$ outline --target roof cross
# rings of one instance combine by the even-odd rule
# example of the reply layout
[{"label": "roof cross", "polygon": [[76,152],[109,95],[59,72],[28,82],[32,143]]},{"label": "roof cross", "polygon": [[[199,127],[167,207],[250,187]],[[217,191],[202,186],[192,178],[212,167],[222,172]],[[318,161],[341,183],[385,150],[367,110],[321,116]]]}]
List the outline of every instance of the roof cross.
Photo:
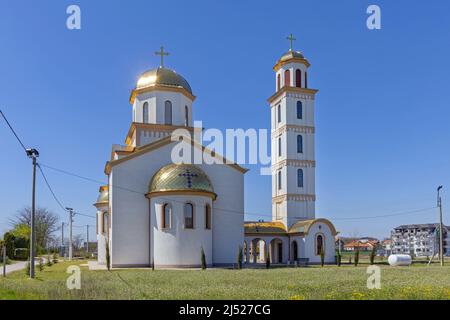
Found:
[{"label": "roof cross", "polygon": [[194,177],[198,177],[198,174],[193,173],[192,174],[188,168],[187,170],[186,168],[185,173],[181,174],[178,175],[186,178],[187,187],[189,188],[192,188],[192,178]]},{"label": "roof cross", "polygon": [[161,62],[160,63],[160,67],[164,67],[164,56],[168,56],[169,54],[169,53],[164,51],[164,47],[162,45],[160,48],[160,51],[156,51],[155,54],[156,55],[160,55]]},{"label": "roof cross", "polygon": [[285,38],[290,41],[290,47],[289,51],[293,51],[293,41],[294,41],[297,39],[293,37],[292,32],[289,37]]}]

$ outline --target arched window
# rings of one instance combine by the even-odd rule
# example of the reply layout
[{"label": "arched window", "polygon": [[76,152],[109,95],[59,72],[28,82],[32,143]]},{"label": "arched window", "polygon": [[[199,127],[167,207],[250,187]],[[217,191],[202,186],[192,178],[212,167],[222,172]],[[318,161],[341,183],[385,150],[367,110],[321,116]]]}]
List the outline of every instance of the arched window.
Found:
[{"label": "arched window", "polygon": [[281,82],[281,78],[279,73],[277,76],[277,91],[280,90]]},{"label": "arched window", "polygon": [[324,246],[323,245],[324,241],[322,240],[324,240],[322,235],[317,235],[316,240],[316,255],[320,255],[323,250],[324,250]]},{"label": "arched window", "polygon": [[305,88],[308,88],[307,76],[307,72],[305,72]]},{"label": "arched window", "polygon": [[301,87],[301,71],[302,70],[298,69],[296,71],[296,87],[302,88]]},{"label": "arched window", "polygon": [[281,107],[279,104],[277,107],[277,120],[279,124],[281,121]]},{"label": "arched window", "polygon": [[143,105],[143,123],[149,123],[148,118],[148,102],[145,102]]},{"label": "arched window", "polygon": [[185,126],[188,127],[189,125],[189,111],[188,106],[185,106]]},{"label": "arched window", "polygon": [[301,101],[297,101],[296,109],[297,113],[297,119],[302,119],[303,117],[303,110],[302,103]]},{"label": "arched window", "polygon": [[285,70],[284,77],[284,82],[286,87],[289,87],[290,85],[290,70]]},{"label": "arched window", "polygon": [[194,209],[193,204],[189,203],[186,203],[184,207],[184,225],[186,229],[193,229],[194,227]]},{"label": "arched window", "polygon": [[278,156],[281,157],[282,153],[282,147],[281,142],[282,144],[281,137],[279,137],[278,140]]},{"label": "arched window", "polygon": [[103,219],[102,224],[102,233],[106,234],[108,230],[108,214],[109,213],[105,212],[103,214],[102,221]]},{"label": "arched window", "polygon": [[282,175],[281,171],[278,171],[278,189],[281,190],[282,182]]},{"label": "arched window", "polygon": [[303,169],[298,169],[297,172],[297,181],[298,187],[303,188],[304,184]]},{"label": "arched window", "polygon": [[165,122],[163,122],[167,125],[172,125],[172,105],[171,101],[165,101]]},{"label": "arched window", "polygon": [[298,135],[297,138],[297,152],[299,153],[303,153],[303,139],[302,135]]},{"label": "arched window", "polygon": [[170,204],[164,204],[161,216],[161,229],[169,229],[171,226],[171,218],[172,210]]},{"label": "arched window", "polygon": [[208,203],[207,205],[206,203],[205,208],[205,229],[211,229],[211,208]]}]

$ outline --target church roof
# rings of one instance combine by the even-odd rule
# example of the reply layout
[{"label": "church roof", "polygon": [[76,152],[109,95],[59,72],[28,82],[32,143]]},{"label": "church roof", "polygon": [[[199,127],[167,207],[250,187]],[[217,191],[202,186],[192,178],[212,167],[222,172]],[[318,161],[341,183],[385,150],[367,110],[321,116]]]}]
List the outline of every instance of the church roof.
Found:
[{"label": "church roof", "polygon": [[187,80],[173,70],[162,67],[158,67],[158,68],[146,71],[139,78],[136,85],[136,89],[141,89],[158,85],[163,86],[182,88],[189,92],[192,96],[192,90]]},{"label": "church roof", "polygon": [[300,51],[290,50],[288,52],[284,53],[276,63],[274,67],[275,72],[276,71],[282,66],[285,64],[292,62],[296,62],[305,64],[308,68],[310,66],[309,62],[307,60],[304,56]]},{"label": "church roof", "polygon": [[328,225],[333,235],[337,234],[335,227],[333,225],[329,220],[321,218],[317,218],[319,219],[302,220],[294,223],[289,229],[289,233],[303,233],[308,234],[309,230],[314,223],[322,222]]},{"label": "church roof", "polygon": [[282,222],[245,222],[244,226],[246,235],[247,234],[251,234],[260,233],[262,234],[267,233],[273,234],[274,233],[286,234],[287,230]]},{"label": "church roof", "polygon": [[96,202],[93,206],[97,206],[101,205],[102,206],[109,203],[109,189],[108,185],[104,185],[99,188],[99,194]]},{"label": "church roof", "polygon": [[153,177],[150,182],[148,190],[149,194],[163,192],[178,192],[182,191],[197,192],[204,192],[215,195],[213,187],[206,173],[197,166],[189,164],[171,164],[161,168]]}]

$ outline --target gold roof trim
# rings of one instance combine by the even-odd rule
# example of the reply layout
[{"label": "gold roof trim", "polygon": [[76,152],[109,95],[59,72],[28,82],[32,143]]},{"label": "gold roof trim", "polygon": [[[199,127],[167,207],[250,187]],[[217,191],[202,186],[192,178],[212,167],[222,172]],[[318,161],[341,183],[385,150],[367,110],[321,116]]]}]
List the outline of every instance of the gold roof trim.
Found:
[{"label": "gold roof trim", "polygon": [[334,226],[329,220],[322,218],[317,218],[319,219],[314,219],[299,221],[294,223],[289,229],[289,233],[301,233],[308,234],[309,231],[313,224],[318,223],[323,223],[327,225],[330,229],[332,233],[333,237],[337,235],[337,232]]}]

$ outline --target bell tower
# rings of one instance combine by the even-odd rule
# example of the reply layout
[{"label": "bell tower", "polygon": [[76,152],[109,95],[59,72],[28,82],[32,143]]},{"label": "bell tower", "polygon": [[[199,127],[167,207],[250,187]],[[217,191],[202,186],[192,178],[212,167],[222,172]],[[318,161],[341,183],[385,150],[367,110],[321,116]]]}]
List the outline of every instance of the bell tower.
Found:
[{"label": "bell tower", "polygon": [[273,68],[275,72],[275,93],[267,100],[270,104],[271,114],[272,183],[272,221],[282,221],[288,228],[294,223],[300,220],[315,219],[315,169],[316,165],[315,156],[314,98],[318,90],[308,88],[308,70],[310,64],[300,51],[293,50],[293,42],[295,38],[291,35],[287,38],[290,42],[290,50],[282,55]]}]

